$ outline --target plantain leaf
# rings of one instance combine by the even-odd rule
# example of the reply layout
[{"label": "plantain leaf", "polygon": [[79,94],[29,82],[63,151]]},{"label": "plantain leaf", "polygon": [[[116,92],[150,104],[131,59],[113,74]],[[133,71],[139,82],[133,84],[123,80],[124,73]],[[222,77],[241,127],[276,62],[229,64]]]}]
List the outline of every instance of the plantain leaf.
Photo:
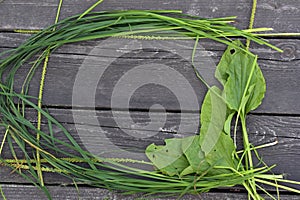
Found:
[{"label": "plantain leaf", "polygon": [[226,118],[226,113],[227,109],[226,104],[220,97],[221,93],[220,89],[215,86],[213,86],[207,93],[203,102],[201,110],[201,119],[200,140],[200,144],[201,148],[205,153],[205,155],[209,154],[212,151],[222,132]]},{"label": "plantain leaf", "polygon": [[229,114],[225,122],[224,127],[224,132],[228,135],[230,135],[231,129],[231,124],[233,117],[235,113],[233,112]]},{"label": "plantain leaf", "polygon": [[235,147],[232,139],[230,136],[223,132],[222,131],[213,149],[210,153],[205,156],[208,163],[212,166],[217,166],[226,167],[223,169],[216,169],[214,168],[208,172],[210,173],[208,174],[213,175],[227,173],[231,170],[226,169],[228,168],[232,168],[236,169],[236,167],[238,162],[234,156],[235,151]]},{"label": "plantain leaf", "polygon": [[210,167],[209,163],[207,162],[205,158],[205,154],[202,150],[199,144],[199,135],[197,135],[188,137],[182,139],[182,149],[185,156],[188,161],[190,166],[185,169],[185,170],[181,172],[181,176],[193,173],[201,174],[202,173],[209,169]]},{"label": "plantain leaf", "polygon": [[[211,87],[207,93],[203,102],[201,110],[201,124],[200,135],[179,139],[178,138],[165,140],[166,145],[162,146],[150,145],[146,150],[146,154],[153,164],[157,168],[162,172],[171,176],[177,175],[182,176],[193,173],[200,174],[207,171],[211,175],[226,173],[237,168],[238,161],[235,157],[235,146],[230,134],[231,121],[236,112],[240,111],[243,116],[260,105],[265,93],[265,81],[261,71],[257,64],[257,58],[249,54],[242,50],[243,46],[240,41],[234,41],[234,45],[229,47],[225,52],[219,63],[215,74],[216,78],[220,81],[223,86],[223,92],[216,86]],[[219,166],[217,169],[215,166]]]},{"label": "plantain leaf", "polygon": [[180,175],[180,174],[185,168],[189,167],[189,163],[185,157],[182,150],[182,139],[178,138],[174,138],[170,139],[166,139],[165,141],[165,145],[163,146],[158,146],[154,144],[152,144],[147,147],[145,152],[147,156],[158,170],[165,174],[168,174],[169,176]]},{"label": "plantain leaf", "polygon": [[163,146],[159,146],[152,144],[147,147],[146,152],[147,157],[151,160],[155,167],[163,173],[173,176],[175,175],[182,176],[193,173],[197,173],[199,174],[205,172],[210,166],[205,159],[205,155],[201,148],[199,144],[199,135],[191,136],[184,138],[178,138],[166,139],[165,142],[166,144]]},{"label": "plantain leaf", "polygon": [[[261,71],[256,61],[255,57],[244,51],[240,48],[236,48],[231,46],[227,48],[222,57],[216,71],[215,75],[218,80],[223,84],[224,89],[224,93],[223,95],[227,102],[229,108],[233,110],[238,111],[242,104],[242,111],[246,114],[250,111],[256,109],[261,103],[264,97],[266,89],[265,80]],[[233,41],[238,46],[243,47],[242,43],[239,41]],[[242,99],[246,97],[247,95],[247,99]]]},{"label": "plantain leaf", "polygon": [[[235,147],[230,135],[225,133],[223,129],[225,122],[230,123],[232,115],[227,116],[227,108],[226,104],[221,97],[222,92],[216,87],[212,87],[208,92],[206,96],[202,105],[201,114],[200,144],[202,150],[204,151],[206,160],[210,166],[218,165],[216,166],[230,167],[234,168],[236,166],[236,162],[233,156],[235,151]],[[229,170],[219,169],[212,169],[209,173],[213,175],[223,173]]]}]

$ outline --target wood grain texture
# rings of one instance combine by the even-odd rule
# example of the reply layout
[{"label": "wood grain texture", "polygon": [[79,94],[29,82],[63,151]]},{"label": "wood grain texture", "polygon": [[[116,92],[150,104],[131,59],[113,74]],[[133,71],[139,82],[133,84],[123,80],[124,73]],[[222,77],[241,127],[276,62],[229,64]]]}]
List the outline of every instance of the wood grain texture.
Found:
[{"label": "wood grain texture", "polygon": [[[166,88],[154,86],[141,88],[131,98],[128,106],[112,106],[110,100],[111,93],[114,85],[110,82],[116,82],[125,73],[126,65],[143,65],[150,60],[167,65],[177,65],[174,69],[178,70],[190,83],[195,91],[200,106],[206,89],[195,76],[191,67],[181,58],[175,55],[179,52],[191,52],[191,48],[186,46],[178,49],[172,54],[157,50],[157,48],[132,52],[129,47],[118,49],[126,55],[120,58],[115,54],[110,53],[98,55],[92,53],[93,48],[102,41],[98,40],[66,45],[59,49],[51,56],[48,71],[44,96],[44,106],[50,107],[49,112],[66,127],[82,147],[88,150],[97,150],[97,145],[102,144],[109,148],[116,146],[128,153],[137,152],[143,153],[145,147],[151,143],[163,144],[163,139],[175,137],[181,137],[195,133],[199,126],[198,109],[188,109],[183,112],[172,92]],[[267,80],[267,90],[266,97],[261,107],[246,118],[251,142],[257,145],[278,141],[277,145],[259,150],[260,155],[268,165],[277,164],[273,172],[285,174],[287,178],[300,181],[300,173],[299,169],[300,161],[300,88],[300,39],[295,37],[291,38],[284,37],[276,39],[269,39],[271,43],[283,49],[283,54],[265,47],[251,43],[253,53],[259,54],[259,63]],[[0,0],[0,53],[18,46],[27,39],[30,35],[11,33],[15,29],[42,29],[54,23],[58,1],[54,0]],[[234,25],[240,28],[247,28],[252,5],[250,0],[212,0],[208,1],[194,0],[183,1],[177,0],[154,1],[114,0],[106,0],[94,10],[159,9],[180,9],[185,13],[207,17],[221,17],[234,15],[238,17]],[[97,92],[95,97],[97,110],[83,109],[80,105],[72,110],[72,92],[75,78],[82,63],[87,58],[92,58],[95,62],[106,61],[112,58],[117,59],[112,68],[107,74],[107,78],[97,85]],[[258,4],[254,27],[273,27],[275,32],[299,32],[300,7],[299,0],[260,0]],[[79,186],[79,192],[72,186],[68,186],[73,181],[56,174],[50,173],[44,173],[45,181],[54,199],[135,199],[142,196],[133,195],[125,196],[117,192],[83,186]],[[0,184],[7,199],[46,199],[43,192],[32,186],[24,179],[7,167],[0,166]],[[202,55],[197,55],[196,63],[200,66],[207,60],[217,63],[226,46],[206,40],[201,40],[201,44],[208,54]],[[61,12],[61,19],[84,11],[96,1],[94,0],[64,0]],[[201,195],[201,199],[247,199],[245,191],[237,187],[230,189],[226,188]],[[30,90],[30,94],[37,96],[39,78],[38,74],[34,77]],[[25,67],[17,74],[16,87],[19,88],[24,77],[24,73],[29,69]],[[26,116],[33,122],[37,123],[36,113],[29,109]],[[293,200],[299,199],[299,195],[289,195],[285,192],[280,199]],[[93,137],[100,133],[106,137],[110,143],[100,142]],[[1,157],[11,157],[6,143]],[[60,139],[65,140],[58,128],[54,128],[54,134]],[[164,112],[162,107],[149,108],[156,103],[161,104],[164,108],[172,112]],[[127,101],[125,92],[116,97],[121,101]],[[199,196],[187,195],[183,199],[199,199]],[[92,137],[81,137],[81,133],[93,133]],[[158,76],[163,79],[167,76],[161,72],[161,68],[155,70],[162,74]],[[47,122],[43,119],[42,129],[47,130]],[[0,129],[0,142],[3,137],[3,130]],[[96,63],[91,66],[94,70],[98,67]],[[87,86],[94,84],[87,79]],[[183,87],[182,83],[178,83],[178,88]],[[127,107],[131,108],[130,112],[126,113]],[[154,198],[158,199],[176,199],[174,198]],[[110,48],[105,47],[108,53]],[[78,119],[74,116],[82,116]]]},{"label": "wood grain texture", "polygon": [[[131,111],[132,123],[128,122],[128,115],[123,111],[116,111],[113,118],[110,111],[97,111],[95,116],[92,111],[84,110],[75,110],[59,109],[49,109],[49,112],[66,127],[82,147],[96,154],[100,152],[101,146],[105,146],[106,150],[110,148],[113,150],[125,151],[127,155],[138,152],[143,153],[145,148],[151,143],[162,144],[164,139],[175,137],[186,137],[187,135],[194,134],[194,132],[184,132],[186,133],[177,132],[179,126],[189,127],[191,129],[198,126],[197,121],[197,114],[163,113],[156,112],[152,113],[139,112],[135,111]],[[273,171],[274,173],[285,174],[287,178],[300,181],[299,165],[300,149],[300,117],[272,116],[249,115],[247,121],[250,140],[255,146],[273,142],[277,140],[279,144],[266,148],[260,149],[259,152],[265,162],[269,165],[277,164]],[[24,182],[15,173],[10,174],[10,169],[1,168],[0,175],[2,182]],[[46,173],[45,178],[47,183],[55,184],[64,182],[66,183],[70,181],[57,175]],[[54,128],[54,135],[58,138],[67,141],[62,135],[60,129]],[[81,116],[84,122],[76,121],[76,127],[72,118],[72,114]],[[36,113],[28,111],[27,117],[34,122],[36,119]],[[2,157],[10,157],[7,144],[4,146]],[[129,123],[121,125],[116,123],[116,117]],[[95,117],[101,126],[100,128],[91,123],[87,123],[87,121],[93,122]],[[161,122],[162,116],[168,114],[167,120],[162,124]],[[150,128],[145,126],[150,122],[153,124]],[[58,145],[59,148],[64,148],[62,147]],[[83,134],[89,134],[84,136]]]},{"label": "wood grain texture", "polygon": [[[138,1],[130,0],[111,0],[109,1],[105,1],[95,9],[95,11],[106,10],[147,9],[145,10],[162,9],[177,9],[181,10],[185,13],[196,15],[203,17],[210,17],[239,16],[235,25],[241,28],[245,28],[248,26],[248,22],[251,10],[252,2],[248,0],[212,0],[208,2],[199,0],[190,0],[186,1],[174,0],[158,1],[158,0],[150,2],[145,0]],[[18,0],[5,0],[0,3],[0,29],[6,29],[10,30],[15,29],[40,29],[50,25],[54,22],[56,14],[56,10],[58,2],[54,0],[45,0],[41,1],[37,0],[27,0],[26,2]],[[300,16],[299,2],[296,0],[261,0],[258,5],[255,23],[255,27],[271,27],[275,29],[275,32],[299,32],[300,29],[298,23]],[[96,1],[84,0],[65,0],[61,12],[61,19],[84,11]]]},{"label": "wood grain texture", "polygon": [[[77,199],[88,200],[125,200],[144,199],[142,195],[123,195],[119,193],[97,188],[79,187],[78,192],[75,187],[69,186],[49,186],[49,191],[53,196],[53,200],[59,200],[64,199],[73,200]],[[43,192],[34,187],[31,186],[7,184],[8,185],[1,185],[3,191],[7,199],[25,199],[23,200],[32,199],[37,199],[42,200],[47,199],[43,193]],[[186,200],[202,199],[209,200],[222,199],[233,200],[237,199],[242,200],[247,200],[248,198],[246,194],[240,193],[238,191],[224,192],[224,190],[220,190],[216,192],[204,193],[199,195],[186,195],[181,199]],[[299,199],[297,195],[290,195],[282,194],[280,199],[287,200],[297,200]],[[152,196],[152,199],[161,200],[175,200],[177,197],[166,197]]]},{"label": "wood grain texture", "polygon": [[[59,49],[51,55],[47,73],[44,97],[44,105],[69,107],[72,106],[72,95],[74,95],[74,84],[81,72],[80,70],[87,59],[90,63],[89,70],[97,72],[106,69],[106,73],[94,81],[88,79],[84,80],[84,86],[87,90],[92,86],[98,87],[96,93],[90,98],[96,98],[94,106],[98,108],[113,109],[127,109],[129,106],[123,105],[129,98],[129,92],[133,90],[133,87],[127,87],[128,92],[124,91],[115,95],[118,100],[119,104],[114,107],[111,103],[113,91],[117,88],[116,84],[135,67],[143,66],[146,64],[151,65],[148,70],[143,71],[144,74],[152,73],[165,84],[149,85],[142,82],[132,95],[129,105],[130,109],[148,109],[155,103],[161,104],[166,110],[186,110],[180,106],[180,103],[192,104],[193,98],[185,98],[184,101],[177,98],[176,94],[167,84],[171,81],[176,81],[177,89],[182,91],[186,90],[187,86],[175,76],[170,78],[169,72],[170,68],[174,69],[188,81],[197,96],[198,106],[187,111],[196,111],[200,108],[206,89],[202,82],[196,77],[188,59],[180,57],[180,54],[187,54],[191,55],[192,50],[192,46],[181,46],[172,53],[164,52],[165,48],[156,44],[151,44],[153,49],[140,50],[124,46],[120,46],[114,50],[107,47],[100,47],[101,55],[94,52],[97,45],[107,42],[98,40],[66,45]],[[267,47],[253,44],[253,52],[259,54],[259,63],[265,76],[267,84],[267,93],[262,105],[253,112],[260,113],[269,113],[300,114],[300,103],[298,99],[300,96],[300,89],[296,86],[300,85],[300,57],[299,59],[300,40],[278,40],[272,39],[271,43],[283,49],[285,53],[279,53]],[[209,80],[213,80],[214,66],[219,60],[225,46],[208,40],[204,40],[200,43],[205,50],[205,52],[201,50],[195,59],[196,66],[204,73],[210,72]],[[0,46],[7,48],[11,48],[17,46],[29,36],[7,33],[2,33],[0,36]],[[23,74],[28,71],[28,66],[20,69],[16,79],[16,88],[20,88],[24,79]],[[30,95],[37,96],[38,90],[39,75],[34,77],[30,91]],[[141,77],[134,76],[135,81],[142,81],[144,75],[142,73]],[[169,68],[157,67],[157,64],[165,65]],[[74,103],[74,106],[89,107],[87,106]],[[125,41],[120,39],[115,39],[116,41]],[[145,44],[149,41],[140,41]],[[106,65],[98,63],[109,63]],[[156,48],[160,48],[159,52]],[[40,73],[39,69],[36,73]],[[153,79],[152,83],[156,83]]]}]

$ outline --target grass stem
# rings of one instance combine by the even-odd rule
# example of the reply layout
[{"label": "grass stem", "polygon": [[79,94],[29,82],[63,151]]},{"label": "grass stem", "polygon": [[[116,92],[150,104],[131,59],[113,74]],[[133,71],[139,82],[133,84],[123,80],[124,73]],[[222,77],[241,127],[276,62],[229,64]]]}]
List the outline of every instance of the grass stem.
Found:
[{"label": "grass stem", "polygon": [[[253,28],[255,16],[257,4],[257,0],[253,0],[252,9],[250,19],[249,25],[249,29],[252,29]],[[246,41],[246,49],[249,50],[250,45],[250,41],[248,38]]]},{"label": "grass stem", "polygon": [[[50,54],[50,50],[49,47],[46,51],[45,49],[46,54],[41,76],[39,89],[38,100],[38,108],[42,108],[43,91],[44,89],[46,73],[47,73],[47,68]],[[44,182],[41,168],[40,153],[38,149],[36,150],[36,154],[37,164],[36,162],[37,171],[40,181],[42,187],[44,186]],[[55,20],[55,24],[58,22],[63,0],[60,0],[59,3]],[[41,124],[42,118],[41,112],[38,111],[38,119],[37,128],[40,132],[41,128]],[[36,138],[39,143],[40,140],[40,135],[41,134],[37,133],[37,138]],[[53,31],[55,31],[55,28],[53,28]]]}]

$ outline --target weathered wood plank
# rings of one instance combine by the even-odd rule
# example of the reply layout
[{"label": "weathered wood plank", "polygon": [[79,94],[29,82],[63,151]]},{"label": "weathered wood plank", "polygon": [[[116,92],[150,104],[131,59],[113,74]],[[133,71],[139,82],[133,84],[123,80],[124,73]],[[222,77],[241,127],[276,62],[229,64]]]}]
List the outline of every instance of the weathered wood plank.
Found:
[{"label": "weathered wood plank", "polygon": [[[161,2],[162,1],[150,2],[145,0],[141,1],[125,0],[112,0],[108,1],[105,1],[94,10],[107,10],[142,9],[180,9],[185,13],[202,16],[203,17],[211,17],[238,16],[238,19],[235,25],[242,28],[247,28],[251,9],[252,1],[246,0],[213,0],[209,1],[191,0],[183,2],[179,0],[173,1],[169,0]],[[53,23],[55,19],[56,11],[58,2],[54,0],[41,1],[35,0],[30,0],[23,2],[16,0],[5,0],[0,3],[0,29],[41,29]],[[298,23],[300,16],[299,2],[297,0],[293,0],[283,1],[285,0],[275,1],[263,0],[258,2],[255,26],[258,27],[270,27],[274,28],[276,32],[299,32],[300,29]],[[96,1],[82,0],[74,0],[70,1],[64,1],[61,12],[61,18],[62,18],[83,12]]]},{"label": "weathered wood plank", "polygon": [[[49,186],[48,188],[54,200],[67,199],[71,200],[75,199],[102,200],[124,200],[143,199],[143,196],[141,194],[133,195],[123,195],[119,193],[109,191],[104,189],[85,187],[79,187],[78,192],[75,187],[67,186]],[[23,200],[32,199],[37,199],[42,200],[47,199],[44,193],[35,187],[22,185],[4,184],[6,185],[1,185],[3,191],[7,199],[25,199]],[[223,190],[219,190],[215,192],[204,193],[199,195],[186,195],[181,199],[186,200],[202,199],[209,200],[221,199],[234,200],[244,200],[248,199],[247,195],[242,193],[232,191],[230,192],[226,192]],[[282,194],[280,199],[287,200],[295,200],[299,199],[299,195],[292,195]],[[152,196],[152,199],[163,200],[174,200],[178,197],[166,197]]]},{"label": "weathered wood plank", "polygon": [[[198,98],[198,108],[200,108],[202,100],[206,90],[201,81],[197,79],[191,66],[188,62],[188,58],[183,59],[177,55],[153,49],[142,51],[131,51],[135,48],[123,47],[114,51],[107,46],[101,49],[102,55],[96,55],[93,49],[98,43],[91,41],[87,42],[67,45],[56,51],[51,57],[49,64],[44,95],[44,104],[50,106],[71,106],[74,86],[75,81],[85,60],[92,62],[89,69],[93,70],[98,73],[107,68],[106,73],[101,78],[99,83],[91,80],[90,77],[84,82],[86,89],[93,86],[97,87],[96,96],[90,96],[95,99],[95,107],[108,109],[112,107],[125,110],[128,106],[123,105],[129,98],[128,94],[134,87],[127,87],[128,91],[118,92],[115,97],[118,99],[118,105],[111,105],[111,97],[118,81],[125,77],[123,73],[132,71],[133,67],[142,66],[146,64],[159,64],[166,65],[176,70],[189,82]],[[281,54],[266,47],[253,44],[253,51],[259,55],[259,63],[265,76],[267,84],[267,90],[266,97],[261,106],[254,112],[259,113],[271,113],[300,114],[300,104],[298,100],[300,96],[300,89],[296,86],[300,85],[300,60],[299,55],[300,40],[270,40],[270,42],[285,50],[285,52]],[[140,86],[146,85],[135,91],[130,101],[129,107],[132,109],[147,109],[155,103],[162,104],[167,110],[186,110],[178,105],[182,103],[193,105],[193,98],[187,98],[183,101],[178,98],[170,86],[170,82],[175,81],[178,89],[184,91],[187,89],[185,82],[178,80],[179,76],[170,77],[168,68],[153,66],[157,68],[149,68],[149,70],[144,70],[143,73],[154,74],[156,78],[169,85],[158,84],[166,87],[161,87],[153,85],[147,85],[141,82]],[[211,66],[215,65],[218,61],[225,47],[210,41],[204,40],[200,43],[206,51],[198,55],[195,62],[201,72],[210,74],[209,79],[213,79],[214,70]],[[0,34],[1,39],[0,46],[7,47],[14,47],[21,43],[26,37],[18,34],[3,34]],[[16,88],[20,88],[25,77],[23,75],[29,69],[25,67],[19,71],[16,80]],[[30,90],[30,94],[36,96],[38,91],[39,76],[35,76]],[[187,54],[192,51],[190,47],[180,47],[183,49],[176,49],[177,54]],[[134,84],[146,77],[140,77],[134,76]],[[155,48],[165,49],[162,45]],[[75,106],[87,106],[74,103]],[[111,65],[99,64],[100,63],[111,63]],[[188,111],[198,109],[194,107]],[[157,83],[154,79],[151,83]],[[148,41],[141,41],[145,43]]]},{"label": "weathered wood plank", "polygon": [[[78,125],[74,127],[71,110],[53,109],[49,109],[50,113],[66,127],[82,147],[86,148],[94,153],[99,153],[98,151],[103,145],[107,150],[111,147],[113,152],[117,149],[125,151],[127,156],[134,152],[138,152],[143,153],[146,146],[152,143],[163,144],[163,139],[175,137],[183,137],[189,134],[194,134],[190,132],[185,133],[177,132],[179,125],[192,128],[198,126],[197,121],[197,114],[192,114],[180,116],[180,113],[168,113],[167,121],[162,124],[160,120],[162,119],[164,114],[155,112],[150,114],[152,126],[144,128],[150,121],[149,114],[141,112],[130,112],[134,122],[121,125],[117,125],[115,121],[117,117],[124,121],[128,121],[126,112],[119,111],[115,113],[114,118],[111,117],[110,111],[97,111],[96,116],[93,115],[91,111],[77,110],[73,112],[77,115],[80,115],[86,121],[90,121],[90,124],[86,123],[84,127],[82,123],[77,121]],[[299,165],[300,139],[300,117],[265,116],[249,115],[248,121],[248,130],[251,142],[255,145],[259,145],[269,143],[278,140],[278,145],[258,150],[265,162],[269,165],[277,164],[277,167],[272,171],[275,173],[283,173],[287,175],[287,178],[300,181]],[[0,175],[2,182],[22,182],[15,174],[10,174],[10,169],[1,168]],[[53,174],[45,173],[45,179],[48,183],[69,182],[69,181]],[[8,153],[9,151],[8,146],[4,144],[3,157],[10,157]],[[54,133],[56,137],[63,139],[62,135],[59,129],[54,128]],[[101,129],[92,123],[96,117],[101,125]],[[29,112],[27,116],[35,122],[35,114]],[[83,134],[88,134],[91,133],[95,135],[88,135],[83,138]]]},{"label": "weathered wood plank", "polygon": [[[268,60],[281,61],[287,62],[288,61],[295,61],[300,59],[300,43],[299,39],[267,39],[270,43],[280,48],[285,52],[281,53],[270,48],[263,45],[259,45],[253,42],[251,44],[251,50],[254,53],[259,55],[259,58]],[[74,54],[85,55],[89,54],[94,47],[103,40],[93,40],[91,41],[87,41],[70,44],[65,45],[56,50],[57,53],[68,54]],[[24,34],[4,32],[0,32],[0,48],[12,48],[16,48],[33,35],[28,34]],[[212,41],[213,40],[202,39],[199,44],[207,51],[209,56],[214,57],[212,58],[221,56],[223,51],[226,47],[223,44]],[[194,46],[185,46],[181,46],[182,50],[190,51]],[[102,47],[105,48],[110,48],[108,47]]]},{"label": "weathered wood plank", "polygon": [[[274,173],[285,173],[289,179],[300,180],[299,164],[300,116],[300,104],[298,100],[300,96],[300,77],[299,73],[300,59],[300,41],[296,39],[286,39],[282,40],[269,40],[274,44],[282,48],[285,52],[281,54],[262,46],[253,45],[253,52],[259,55],[259,61],[267,81],[268,90],[264,102],[254,115],[250,115],[248,119],[248,126],[250,138],[254,145],[263,144],[277,140],[278,144],[271,147],[259,150],[265,162],[270,165],[277,163]],[[85,147],[89,146],[95,149],[95,142],[90,138],[82,139],[80,132],[92,132],[96,134],[102,133],[111,143],[105,147],[116,146],[129,152],[142,152],[147,145],[153,142],[162,144],[163,139],[173,137],[180,137],[184,135],[178,130],[180,125],[184,126],[185,133],[193,134],[198,126],[198,115],[196,110],[185,110],[193,113],[186,113],[170,112],[166,115],[159,112],[161,108],[156,106],[156,111],[151,113],[134,111],[127,113],[121,110],[126,110],[129,106],[112,106],[109,98],[113,84],[98,84],[98,92],[96,98],[96,107],[109,110],[97,110],[94,114],[88,110],[73,110],[76,115],[82,116],[83,121],[76,121],[80,125],[75,127],[71,109],[50,109],[51,114],[57,119],[64,124],[81,146]],[[104,61],[119,54],[97,55],[92,55],[91,50],[96,46],[94,41],[66,45],[57,51],[50,60],[43,105],[69,108],[72,104],[72,91],[76,74],[85,58],[100,58]],[[233,15],[238,15],[235,25],[241,28],[247,28],[251,7],[251,0],[212,0],[208,2],[193,0],[183,2],[179,0],[159,2],[125,0],[118,1],[112,0],[103,2],[96,10],[125,9],[181,9],[185,13],[193,14],[205,17],[219,17]],[[16,29],[41,29],[53,23],[55,16],[58,1],[50,0],[45,1],[31,0],[24,2],[16,0],[0,0],[0,30],[10,31]],[[299,22],[300,16],[300,9],[298,0],[277,1],[261,0],[258,5],[255,23],[255,27],[273,27],[276,32],[300,32]],[[62,186],[49,186],[50,192],[55,199],[133,199],[138,196],[125,196],[105,190],[80,186],[79,192],[73,187],[65,187],[61,185],[72,181],[51,173],[44,173],[46,184],[54,184]],[[195,88],[200,106],[204,93],[204,88],[194,75],[190,66],[184,65],[178,57],[153,50],[132,54],[134,56],[119,59],[115,67],[119,68],[129,63],[144,64],[147,57],[164,64],[179,64],[180,72]],[[11,173],[11,169],[0,166],[0,182],[5,184],[1,186],[7,199],[46,199],[45,195],[35,187],[27,185],[16,185],[28,183],[15,173]],[[182,110],[170,92],[162,88],[155,88],[151,87],[137,92],[130,101],[129,108],[147,110],[155,103],[161,103],[166,109],[175,111]],[[64,1],[61,14],[61,18],[80,13],[95,2],[88,0],[75,0],[73,1]],[[2,32],[0,36],[0,51],[16,47],[29,36]],[[242,193],[228,190],[220,190],[201,195],[202,199],[247,199],[246,195]],[[225,48],[223,45],[205,41],[200,41],[210,55],[200,56],[201,59],[211,58],[213,62],[217,62]],[[108,74],[111,80],[117,80],[124,71],[117,69],[111,70]],[[35,76],[30,92],[36,96],[40,77]],[[17,88],[21,84],[26,68],[18,73]],[[31,121],[36,122],[36,113],[30,110],[27,114]],[[283,195],[280,199],[299,199],[299,195]],[[9,157],[7,145],[5,144],[2,156]],[[60,130],[54,128],[55,135],[62,139]],[[126,92],[118,96],[121,101],[125,101]],[[93,120],[100,123],[102,128],[100,132]],[[195,199],[199,196],[185,196],[185,199]],[[112,114],[109,108],[120,109]],[[121,51],[128,53],[130,49],[124,47]],[[296,117],[286,116],[280,116],[292,113]],[[4,132],[0,130],[0,142]],[[183,51],[192,51],[189,47]],[[123,123],[116,123],[117,118]],[[256,115],[266,113],[273,115]],[[183,87],[181,83],[177,87]]]}]

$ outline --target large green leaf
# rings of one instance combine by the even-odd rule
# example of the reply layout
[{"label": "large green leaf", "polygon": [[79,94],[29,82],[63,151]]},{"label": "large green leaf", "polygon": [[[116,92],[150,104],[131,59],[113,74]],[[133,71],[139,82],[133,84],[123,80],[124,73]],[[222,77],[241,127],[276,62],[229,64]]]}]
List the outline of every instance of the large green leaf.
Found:
[{"label": "large green leaf", "polygon": [[154,144],[152,144],[147,147],[145,152],[148,158],[151,160],[155,167],[163,173],[170,175],[168,176],[180,175],[181,172],[188,167],[189,167],[189,163],[183,153],[182,148],[182,139],[180,138],[173,138],[171,139],[166,139],[165,142],[166,144],[163,146],[158,146]]},{"label": "large green leaf", "polygon": [[[162,172],[172,176],[176,174],[181,176],[193,173],[201,174],[209,169],[208,174],[214,175],[228,172],[229,168],[236,169],[238,162],[235,157],[235,146],[230,135],[231,122],[235,113],[240,111],[243,116],[248,112],[259,106],[264,96],[265,90],[265,81],[261,71],[257,64],[257,58],[247,53],[238,47],[243,47],[240,41],[234,41],[236,48],[232,46],[227,49],[222,57],[215,74],[217,78],[223,85],[223,92],[216,86],[211,87],[207,93],[203,102],[201,110],[201,123],[200,136],[195,136],[179,139],[167,139],[165,146],[157,146],[153,144],[146,149],[146,154],[153,164],[157,168]],[[219,166],[217,169],[215,166]]]},{"label": "large green leaf", "polygon": [[200,144],[201,148],[205,153],[205,155],[209,154],[212,151],[222,132],[226,118],[226,113],[227,109],[226,104],[221,97],[221,93],[220,89],[215,86],[213,86],[207,93],[203,102],[201,110],[201,119],[200,140]]},{"label": "large green leaf", "polygon": [[188,161],[190,166],[185,169],[185,170],[181,172],[181,176],[188,174],[195,173],[201,174],[202,173],[209,169],[210,167],[209,163],[207,162],[205,158],[205,154],[202,150],[199,143],[199,135],[197,135],[188,137],[182,139],[182,149],[185,156]]},{"label": "large green leaf", "polygon": [[[200,144],[201,148],[205,154],[205,158],[211,167],[212,166],[235,167],[235,161],[233,155],[235,151],[235,147],[230,135],[224,132],[224,125],[226,121],[231,121],[232,115],[227,116],[227,108],[226,104],[222,98],[220,89],[216,87],[212,87],[208,92],[204,100],[201,111],[201,119],[200,140]],[[224,170],[217,169],[213,169],[208,173],[212,174],[216,174],[223,173]]]},{"label": "large green leaf", "polygon": [[[223,95],[227,103],[229,108],[233,110],[238,111],[241,105],[243,107],[242,111],[246,114],[250,111],[256,109],[261,103],[264,97],[266,89],[265,80],[261,71],[258,65],[254,56],[246,52],[239,48],[229,47],[224,53],[218,65],[215,75],[218,80],[222,83],[224,87],[224,91]],[[235,44],[241,47],[244,47],[240,41],[234,41]]]},{"label": "large green leaf", "polygon": [[172,176],[176,175],[181,176],[193,173],[201,173],[205,171],[211,166],[206,162],[204,153],[201,149],[199,142],[199,135],[194,135],[196,136],[191,136],[183,138],[178,138],[166,139],[165,142],[166,144],[163,146],[159,146],[152,144],[147,147],[146,152],[147,157],[151,160],[155,167],[161,171],[161,172]]},{"label": "large green leaf", "polygon": [[236,169],[237,163],[238,163],[234,156],[235,151],[235,147],[232,139],[230,136],[223,132],[222,131],[212,151],[205,156],[207,161],[211,166],[215,166],[224,167],[223,169],[217,168],[219,169],[213,168],[213,169],[209,171],[209,174],[213,175],[225,173],[228,173],[228,168],[231,168]]}]

